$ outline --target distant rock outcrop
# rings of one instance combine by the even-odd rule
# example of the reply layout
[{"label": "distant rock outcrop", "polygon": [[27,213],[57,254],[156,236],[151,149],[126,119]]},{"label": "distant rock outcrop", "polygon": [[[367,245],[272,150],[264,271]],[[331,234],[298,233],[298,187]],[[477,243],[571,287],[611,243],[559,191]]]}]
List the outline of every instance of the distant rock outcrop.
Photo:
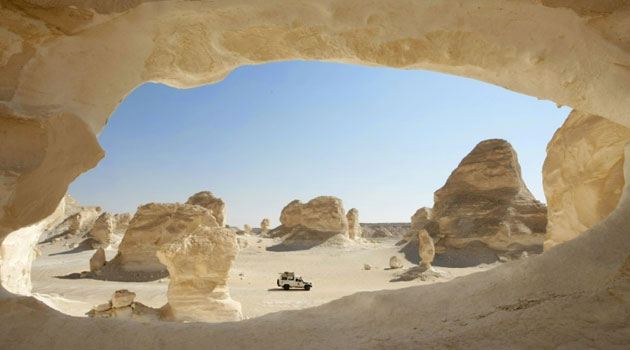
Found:
[{"label": "distant rock outcrop", "polygon": [[260,226],[261,226],[260,228],[261,234],[266,234],[269,230],[270,226],[270,222],[268,218],[265,218],[261,221]]},{"label": "distant rock outcrop", "polygon": [[348,226],[348,233],[350,239],[356,239],[362,237],[362,232],[361,227],[359,221],[359,211],[355,208],[351,208],[346,215]]},{"label": "distant rock outcrop", "polygon": [[67,194],[64,198],[65,207],[63,215],[64,219],[59,223],[54,226],[43,233],[40,239],[42,243],[46,243],[74,237],[79,237],[91,231],[97,219],[101,213],[101,207],[95,206],[81,206],[74,198]]},{"label": "distant rock outcrop", "polygon": [[461,248],[475,241],[481,242],[491,249],[512,250],[516,247],[541,246],[546,227],[546,206],[535,199],[526,186],[521,176],[521,171],[516,152],[506,140],[490,139],[479,143],[461,162],[451,174],[443,187],[436,191],[434,197],[434,206],[430,218],[439,225],[439,235],[445,237],[436,244],[448,247]]},{"label": "distant rock outcrop", "polygon": [[220,227],[210,210],[202,206],[176,203],[150,203],[139,207],[132,220],[119,247],[117,256],[102,269],[102,277],[111,280],[134,281],[143,281],[159,279],[168,275],[166,268],[156,257],[156,253],[161,246],[175,241],[194,231],[200,226]]},{"label": "distant rock outcrop", "polygon": [[227,281],[230,268],[237,255],[239,249],[235,232],[231,229],[215,227],[201,226],[192,232],[180,237],[172,242],[161,246],[156,256],[167,267],[170,277],[170,281],[167,294],[168,302],[162,309],[164,317],[168,320],[181,321],[193,321],[214,322],[237,321],[242,319],[240,303],[232,300],[228,292]]},{"label": "distant rock outcrop", "polygon": [[[282,225],[269,232],[270,236],[281,237],[285,237],[282,243],[278,246],[268,248],[271,250],[279,249],[280,250],[285,249],[289,250],[296,249],[307,249],[328,241],[333,245],[344,245],[349,242],[348,235],[348,222],[344,208],[341,199],[330,196],[322,196],[313,199],[304,204],[297,200],[293,201],[283,209],[281,216],[281,221]],[[335,239],[329,240],[334,237]]]},{"label": "distant rock outcrop", "polygon": [[226,206],[224,201],[220,198],[214,196],[212,192],[208,191],[203,191],[195,194],[189,198],[185,204],[198,205],[210,210],[213,216],[214,216],[219,227],[225,227],[226,223]]}]

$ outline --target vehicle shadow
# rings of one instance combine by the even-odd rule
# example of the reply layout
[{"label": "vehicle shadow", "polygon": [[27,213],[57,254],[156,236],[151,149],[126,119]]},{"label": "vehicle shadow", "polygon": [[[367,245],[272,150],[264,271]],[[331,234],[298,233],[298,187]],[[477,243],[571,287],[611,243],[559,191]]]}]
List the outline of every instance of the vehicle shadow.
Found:
[{"label": "vehicle shadow", "polygon": [[268,291],[279,292],[279,291],[284,292],[304,292],[307,290],[303,289],[294,289],[284,290],[283,288],[277,287],[279,288],[269,288]]}]

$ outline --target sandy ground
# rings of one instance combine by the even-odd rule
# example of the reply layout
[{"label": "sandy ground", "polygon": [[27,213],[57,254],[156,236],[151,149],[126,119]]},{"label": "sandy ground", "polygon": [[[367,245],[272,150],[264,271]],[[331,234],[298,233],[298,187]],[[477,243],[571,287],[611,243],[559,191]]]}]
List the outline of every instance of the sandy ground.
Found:
[{"label": "sandy ground", "polygon": [[[277,240],[248,236],[238,236],[247,240],[249,245],[240,251],[230,273],[228,284],[233,299],[241,303],[244,317],[251,318],[282,310],[302,309],[323,304],[357,292],[404,288],[411,286],[449,281],[454,278],[493,268],[498,264],[461,268],[437,267],[449,275],[436,281],[389,282],[402,270],[389,270],[389,257],[396,255],[403,259],[405,268],[415,266],[397,251],[401,248],[395,245],[397,238],[383,239],[377,243],[369,242],[358,243],[348,247],[317,247],[302,251],[276,252],[265,250],[269,246],[276,244]],[[136,300],[149,306],[159,307],[165,304],[168,279],[151,282],[116,282],[87,279],[65,279],[57,277],[89,269],[89,260],[95,250],[74,252],[60,242],[55,244],[43,244],[39,246],[43,254],[33,263],[32,272],[33,292],[40,300],[65,313],[75,316],[83,316],[94,305],[106,302],[117,289],[129,289],[137,294]],[[276,286],[277,274],[283,271],[294,271],[313,283],[313,289],[309,291],[297,290],[284,291]],[[108,260],[116,256],[116,248],[105,250]],[[364,264],[375,266],[370,270],[364,270]]]}]

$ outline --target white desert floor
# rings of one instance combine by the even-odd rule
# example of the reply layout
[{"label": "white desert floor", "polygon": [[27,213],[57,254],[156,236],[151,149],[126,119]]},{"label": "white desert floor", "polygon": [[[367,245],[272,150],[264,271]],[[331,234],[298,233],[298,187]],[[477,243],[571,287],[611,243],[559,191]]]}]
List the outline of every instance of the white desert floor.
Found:
[{"label": "white desert floor", "polygon": [[[301,309],[319,305],[357,292],[404,288],[416,285],[444,282],[458,277],[493,268],[496,264],[464,268],[453,268],[437,267],[449,275],[436,281],[389,282],[403,269],[389,270],[389,257],[396,255],[403,259],[405,268],[414,266],[397,251],[401,248],[395,245],[397,239],[384,239],[377,243],[371,242],[358,243],[349,247],[316,247],[308,250],[285,252],[266,251],[266,247],[276,244],[277,240],[248,236],[238,236],[249,241],[249,246],[241,250],[231,270],[228,284],[232,298],[241,303],[244,317],[251,318],[282,310]],[[70,249],[62,243],[39,245],[42,254],[33,264],[32,271],[33,293],[50,306],[73,316],[84,316],[94,305],[106,302],[115,290],[128,289],[137,294],[136,301],[154,307],[165,305],[168,279],[151,282],[117,282],[86,279],[63,279],[55,277],[89,270],[89,260],[95,250],[68,253]],[[283,271],[294,271],[313,283],[313,289],[309,291],[297,290],[285,291],[276,287],[277,274]],[[116,256],[116,248],[105,250],[108,260]],[[364,263],[374,266],[371,270],[363,270]]]}]

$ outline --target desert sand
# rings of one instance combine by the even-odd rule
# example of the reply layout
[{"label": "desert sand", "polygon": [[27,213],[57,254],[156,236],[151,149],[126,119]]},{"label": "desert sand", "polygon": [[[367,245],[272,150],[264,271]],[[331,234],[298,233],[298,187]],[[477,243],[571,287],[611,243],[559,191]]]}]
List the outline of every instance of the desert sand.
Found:
[{"label": "desert sand", "polygon": [[[445,282],[458,277],[493,268],[499,264],[484,264],[474,267],[462,268],[436,267],[446,273],[445,277],[430,281],[391,282],[395,275],[415,265],[405,259],[395,244],[400,238],[389,238],[370,241],[365,240],[344,248],[323,245],[306,250],[281,252],[269,251],[265,249],[278,243],[278,239],[244,235],[238,237],[248,241],[248,246],[240,251],[230,273],[228,283],[232,299],[241,303],[244,318],[252,318],[278,311],[301,309],[320,305],[358,292],[405,288],[418,285]],[[86,278],[78,279],[58,278],[73,273],[89,270],[89,260],[96,250],[73,251],[61,242],[53,244],[48,243],[39,245],[42,254],[33,264],[32,270],[33,292],[37,298],[66,314],[83,317],[95,305],[105,303],[116,290],[127,289],[137,294],[135,300],[152,307],[162,307],[167,301],[168,278],[150,282],[125,282],[105,281]],[[311,291],[296,290],[284,291],[276,286],[277,274],[284,271],[294,271],[313,283],[315,287]],[[389,258],[395,255],[403,260],[403,269],[389,269]],[[117,246],[105,250],[109,261],[117,254]],[[374,268],[364,271],[363,264],[369,264]]]}]

